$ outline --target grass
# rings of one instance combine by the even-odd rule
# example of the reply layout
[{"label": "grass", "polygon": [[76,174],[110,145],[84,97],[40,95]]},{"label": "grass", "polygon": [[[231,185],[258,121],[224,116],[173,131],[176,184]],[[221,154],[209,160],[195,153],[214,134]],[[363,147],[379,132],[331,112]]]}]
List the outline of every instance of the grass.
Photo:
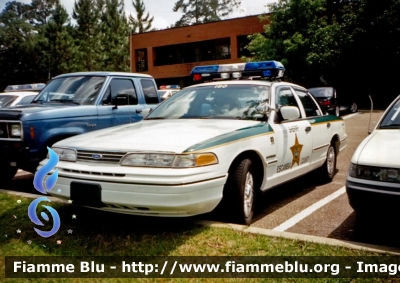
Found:
[{"label": "grass", "polygon": [[[81,208],[69,204],[49,203],[60,214],[61,226],[57,234],[48,238],[43,238],[37,235],[33,227],[43,230],[50,230],[51,226],[38,227],[31,222],[27,214],[28,207],[32,199],[0,193],[0,282],[66,282],[70,283],[101,282],[215,282],[339,282],[336,278],[312,279],[171,279],[166,278],[118,279],[13,279],[5,278],[5,256],[157,256],[372,256],[379,255],[369,252],[306,242],[246,233],[225,228],[206,227],[195,224],[193,218],[159,218],[141,217],[109,213]],[[386,282],[385,280],[371,279],[342,279],[341,282]],[[72,234],[68,233],[69,228],[73,230]],[[76,215],[76,219],[72,219],[72,215]],[[16,233],[19,228],[22,233]],[[61,244],[56,243],[61,240]]]}]

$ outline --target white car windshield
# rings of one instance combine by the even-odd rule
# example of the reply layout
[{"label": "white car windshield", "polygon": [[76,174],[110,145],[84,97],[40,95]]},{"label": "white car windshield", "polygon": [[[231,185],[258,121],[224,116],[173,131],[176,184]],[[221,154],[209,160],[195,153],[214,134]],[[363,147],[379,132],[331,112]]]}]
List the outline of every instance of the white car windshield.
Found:
[{"label": "white car windshield", "polygon": [[397,101],[387,113],[386,115],[382,121],[379,128],[382,129],[400,129],[400,99],[397,100]]},{"label": "white car windshield", "polygon": [[256,112],[256,107],[262,103],[269,103],[269,86],[263,85],[227,84],[219,84],[217,85],[208,85],[192,87],[184,89],[178,92],[155,109],[146,119],[208,119],[256,119],[260,118],[260,114]]},{"label": "white car windshield", "polygon": [[2,107],[6,107],[10,105],[11,105],[11,104],[17,97],[18,96],[6,95],[0,95],[0,108]]}]

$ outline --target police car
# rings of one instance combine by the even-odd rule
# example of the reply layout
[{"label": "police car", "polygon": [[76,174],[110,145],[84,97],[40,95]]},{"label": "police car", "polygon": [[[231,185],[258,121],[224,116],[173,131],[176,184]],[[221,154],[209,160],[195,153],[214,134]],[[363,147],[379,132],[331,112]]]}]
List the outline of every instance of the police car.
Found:
[{"label": "police car", "polygon": [[169,98],[174,94],[180,90],[180,86],[178,85],[162,85],[158,91],[158,93],[160,97],[161,101],[163,101]]},{"label": "police car", "polygon": [[[205,79],[210,80],[214,77],[217,81],[199,84],[184,88],[154,109],[141,122],[111,128],[69,138],[54,144],[52,148],[59,158],[57,182],[50,194],[65,199],[70,199],[77,204],[107,211],[139,215],[179,217],[196,215],[212,211],[219,205],[228,212],[234,222],[248,224],[252,221],[256,199],[260,193],[316,169],[329,181],[334,178],[337,156],[347,145],[344,119],[324,114],[316,100],[303,87],[282,81],[284,68],[280,62],[267,61],[225,65],[201,66],[195,67],[192,72],[193,79],[197,81]],[[255,78],[266,78],[270,80],[255,80]],[[41,164],[46,164],[49,160],[45,159]]]},{"label": "police car", "polygon": [[41,83],[36,84],[13,85],[7,86],[4,93],[0,93],[0,108],[15,106],[20,105],[26,105],[31,103],[36,96],[40,90],[44,88],[45,84]]}]

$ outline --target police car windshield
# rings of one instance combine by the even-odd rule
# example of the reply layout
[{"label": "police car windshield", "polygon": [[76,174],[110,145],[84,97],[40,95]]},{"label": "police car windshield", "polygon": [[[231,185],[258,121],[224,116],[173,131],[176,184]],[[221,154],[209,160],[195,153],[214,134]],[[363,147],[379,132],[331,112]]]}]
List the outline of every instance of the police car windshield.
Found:
[{"label": "police car windshield", "polygon": [[265,85],[227,84],[219,84],[217,85],[203,85],[184,89],[178,92],[155,109],[146,119],[238,119],[247,119],[254,120],[264,117],[256,112],[256,107],[261,103],[269,102],[269,86]]},{"label": "police car windshield", "polygon": [[72,76],[70,77],[65,77],[53,79],[41,92],[31,103],[62,103],[83,104],[90,105],[94,104],[106,77],[82,76]]}]

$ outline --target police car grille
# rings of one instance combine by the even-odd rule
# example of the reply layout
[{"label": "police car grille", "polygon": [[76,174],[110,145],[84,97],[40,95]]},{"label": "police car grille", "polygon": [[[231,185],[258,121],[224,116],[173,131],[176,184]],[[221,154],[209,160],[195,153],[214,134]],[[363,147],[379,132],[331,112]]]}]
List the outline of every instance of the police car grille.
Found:
[{"label": "police car grille", "polygon": [[77,153],[77,160],[80,161],[88,161],[97,162],[112,163],[117,164],[126,153],[127,152],[113,152],[93,151],[88,151],[78,150]]},{"label": "police car grille", "polygon": [[65,169],[61,169],[62,172],[77,174],[91,175],[98,176],[115,177],[125,177],[125,174],[109,173],[105,172],[101,172],[85,171],[79,170]]}]

